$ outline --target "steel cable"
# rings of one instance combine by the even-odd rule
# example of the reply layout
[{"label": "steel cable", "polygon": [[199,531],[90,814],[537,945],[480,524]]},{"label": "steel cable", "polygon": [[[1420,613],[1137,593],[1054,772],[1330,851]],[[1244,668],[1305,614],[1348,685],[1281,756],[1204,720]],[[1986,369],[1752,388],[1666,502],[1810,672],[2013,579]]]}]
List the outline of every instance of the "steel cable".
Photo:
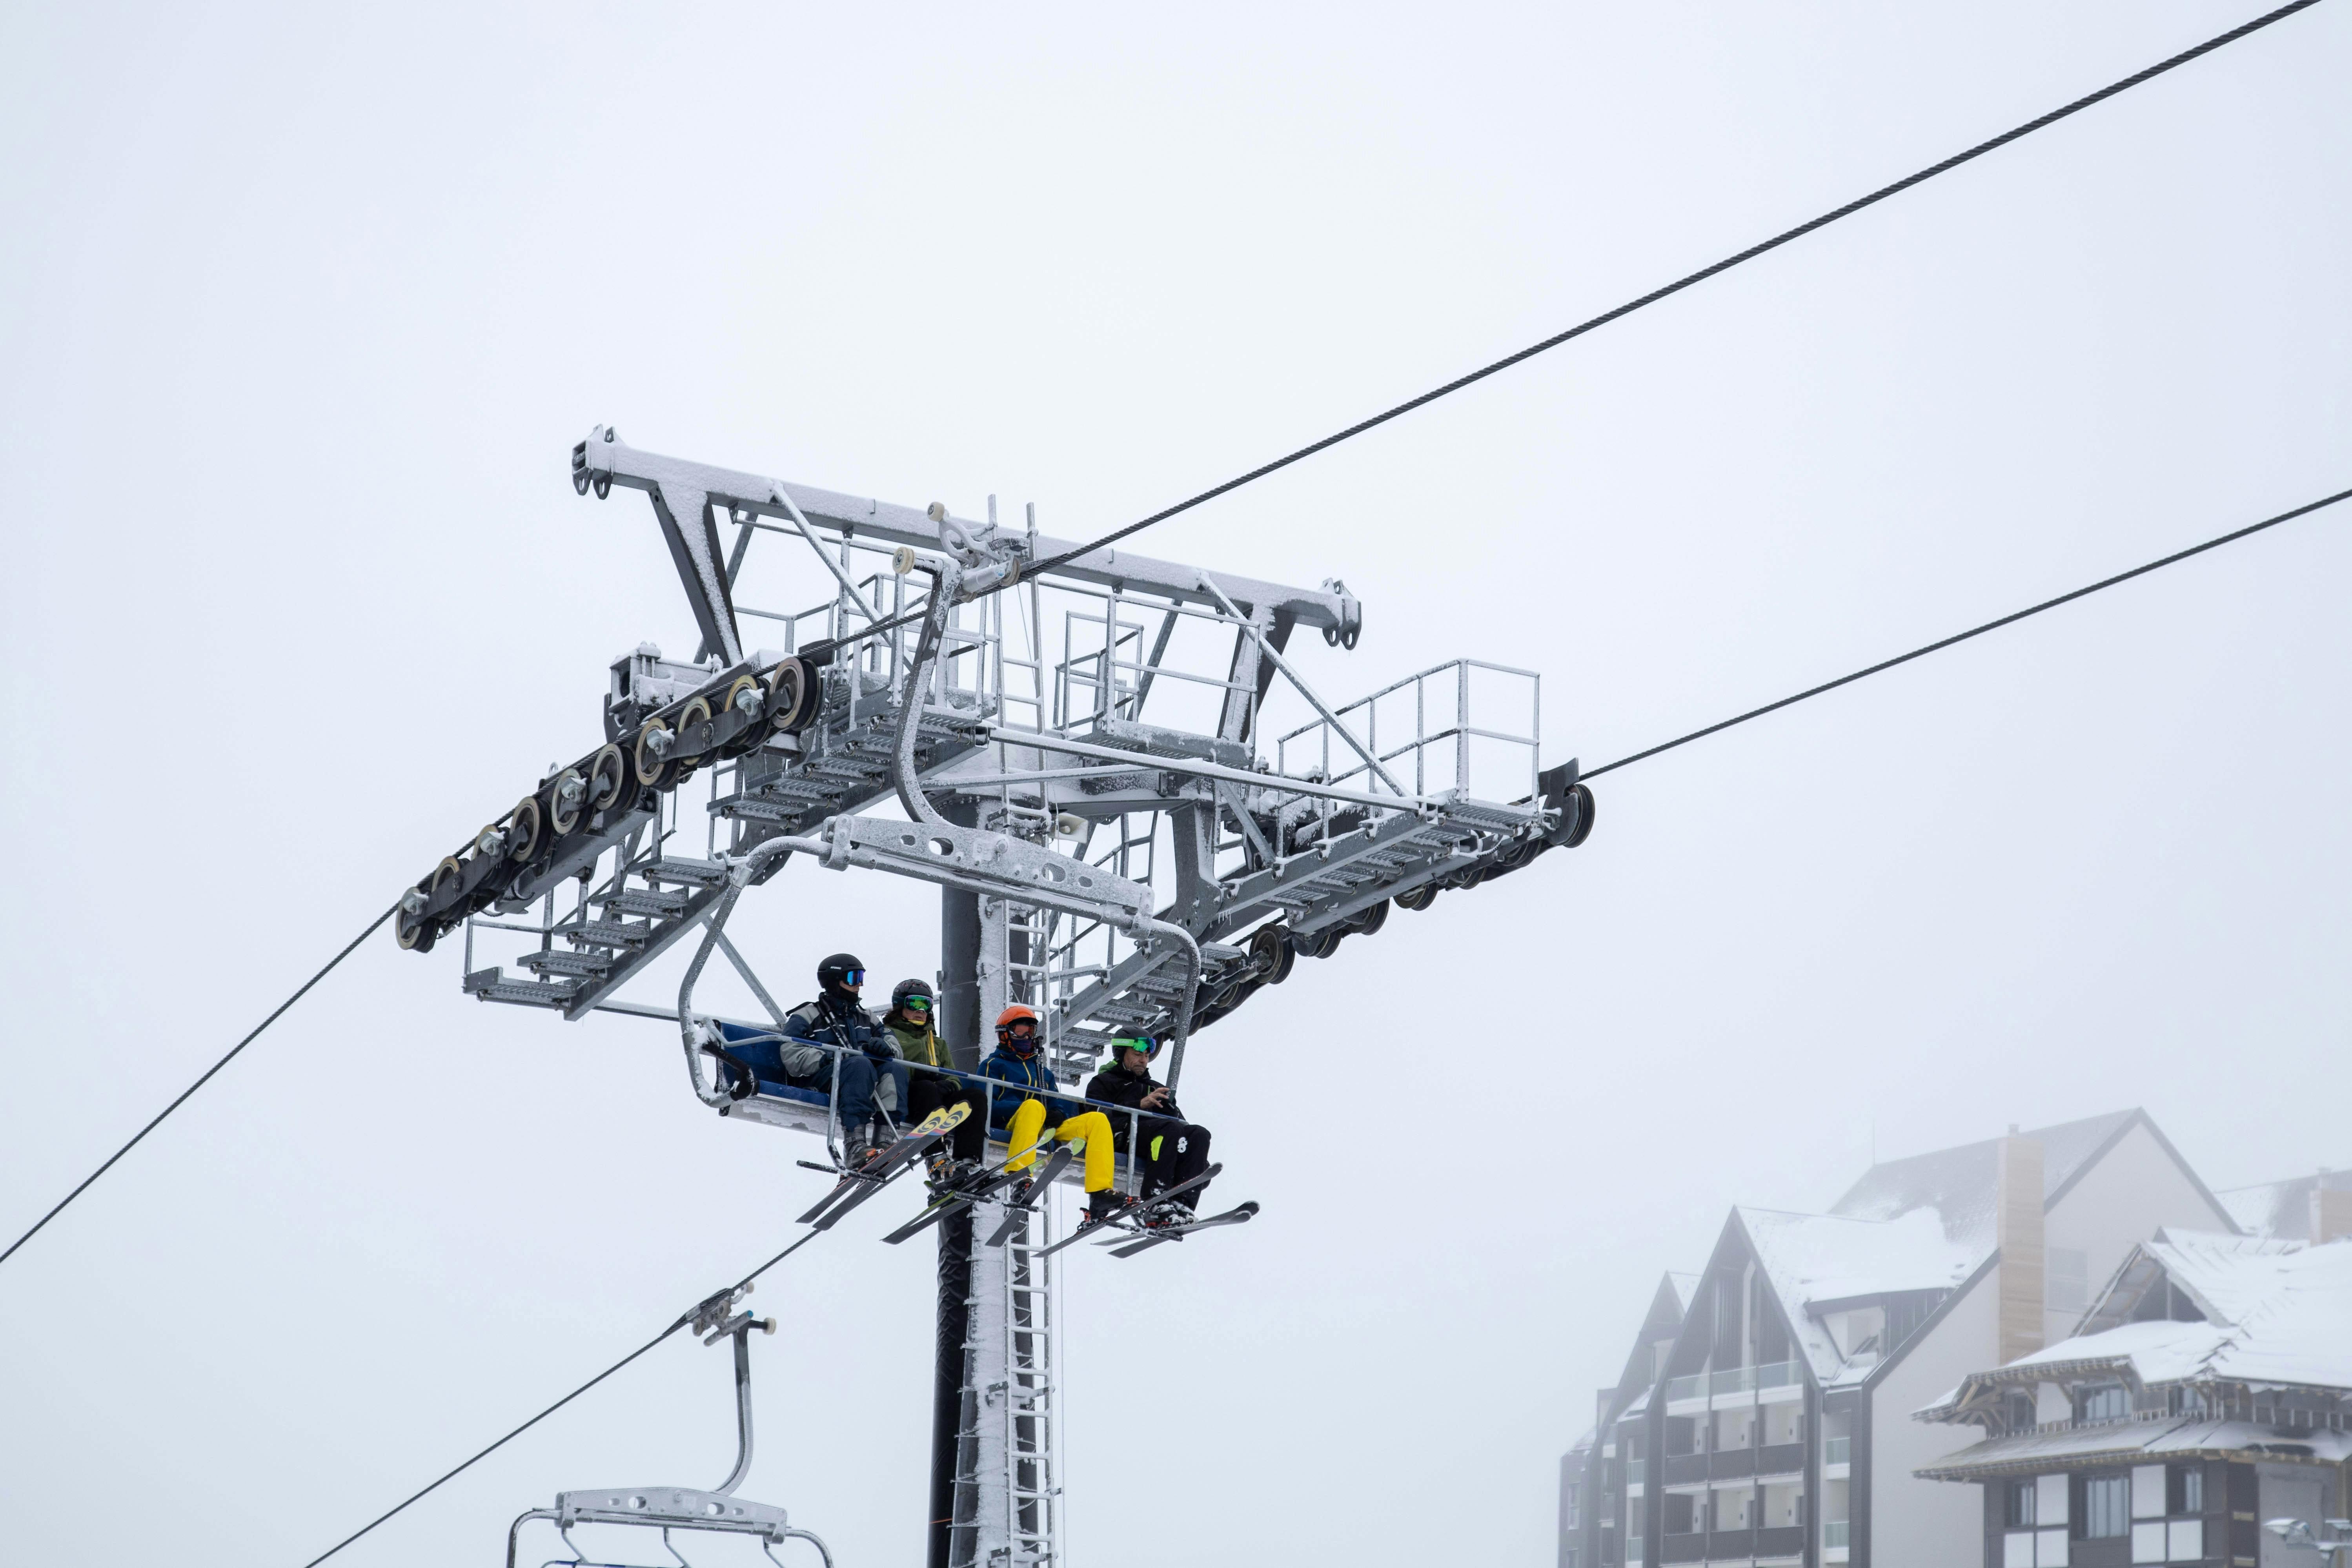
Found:
[{"label": "steel cable", "polygon": [[[302,1566],[315,1568],[374,1530],[659,1346],[693,1320],[698,1308],[691,1309],[639,1347],[364,1525]],[[812,1230],[742,1277],[734,1289],[740,1289],[825,1232]]]},{"label": "steel cable", "polygon": [[348,944],[128,1141],[0,1254],[2,1265],[199,1089],[208,1082],[304,995],[354,951],[394,913],[394,908],[388,908],[377,916]]},{"label": "steel cable", "polygon": [[2076,600],[2238,541],[2352,498],[2352,489],[2345,489],[1928,644],[1580,773],[1588,780],[1662,753]]},{"label": "steel cable", "polygon": [[1773,250],[2149,80],[2319,3],[2315,0],[2294,1],[1888,184],[1362,420],[1088,542],[1024,568],[1024,574],[1057,567],[1278,471]]}]

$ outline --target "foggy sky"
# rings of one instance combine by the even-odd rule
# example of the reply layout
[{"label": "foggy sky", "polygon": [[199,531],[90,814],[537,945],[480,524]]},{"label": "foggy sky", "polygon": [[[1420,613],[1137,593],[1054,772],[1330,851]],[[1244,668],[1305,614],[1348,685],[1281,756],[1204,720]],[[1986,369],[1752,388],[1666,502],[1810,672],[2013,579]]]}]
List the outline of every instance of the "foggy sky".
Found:
[{"label": "foggy sky", "polygon": [[[0,1235],[10,1239],[457,840],[595,738],[606,663],[645,637],[689,652],[692,624],[642,498],[575,499],[566,453],[599,420],[642,447],[973,516],[992,492],[1066,538],[1120,524],[2143,66],[2257,6],[2253,5],[1099,8],[10,6],[0,10],[0,633],[7,662]],[[1823,1207],[1870,1160],[2140,1104],[2215,1187],[2346,1163],[2348,509],[2305,521],[1603,780],[1591,842],[1311,962],[1196,1044],[1184,1090],[1258,1223],[1129,1263],[1071,1258],[1063,1416],[1074,1563],[1550,1562],[1556,1456],[1589,1422],[1662,1269],[1699,1266],[1730,1204]],[[2346,7],[2317,9],[1478,388],[1150,532],[1139,549],[1299,584],[1340,575],[1366,605],[1353,654],[1302,638],[1301,668],[1337,699],[1460,654],[1542,669],[1546,758],[1595,763],[2351,483]],[[450,950],[413,957],[381,935],[0,1273],[0,1561],[109,1565],[160,1545],[188,1564],[300,1563],[784,1244],[816,1188],[807,1140],[718,1122],[688,1094],[667,1029],[474,1005]],[[916,1561],[926,1484],[930,1253],[876,1244],[907,1200],[880,1201],[759,1287],[761,1449],[745,1489],[827,1536],[845,1568]],[[509,1519],[568,1487],[716,1481],[732,1458],[725,1353],[677,1339],[337,1561],[493,1563]],[[819,954],[847,946],[887,978],[937,966],[935,901],[921,888],[794,869],[743,906],[730,931],[793,1000]]]}]

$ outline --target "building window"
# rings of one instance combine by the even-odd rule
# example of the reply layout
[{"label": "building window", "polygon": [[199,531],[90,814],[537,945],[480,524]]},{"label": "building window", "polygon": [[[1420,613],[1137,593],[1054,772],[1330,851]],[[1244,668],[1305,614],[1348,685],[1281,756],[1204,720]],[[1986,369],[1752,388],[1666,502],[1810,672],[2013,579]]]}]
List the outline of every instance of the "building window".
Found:
[{"label": "building window", "polygon": [[2133,1413],[2128,1390],[2119,1384],[2106,1384],[2085,1387],[2077,1395],[2078,1420],[2088,1422],[2126,1418]]},{"label": "building window", "polygon": [[2081,1530],[2084,1538],[2096,1539],[2118,1538],[2128,1534],[2130,1521],[2130,1485],[2127,1474],[2085,1476],[2082,1483]]},{"label": "building window", "polygon": [[2203,1489],[2204,1472],[2201,1466],[2171,1467],[2168,1474],[2168,1500],[2166,1511],[2170,1514],[2201,1514],[2204,1510]]},{"label": "building window", "polygon": [[2035,1482],[2032,1479],[2011,1479],[2006,1483],[2006,1524],[2012,1529],[2030,1528],[2035,1523]]},{"label": "building window", "polygon": [[2056,1312],[2080,1312],[2087,1306],[2088,1262],[2085,1251],[2051,1247],[2046,1252],[2045,1301],[2049,1310]]}]

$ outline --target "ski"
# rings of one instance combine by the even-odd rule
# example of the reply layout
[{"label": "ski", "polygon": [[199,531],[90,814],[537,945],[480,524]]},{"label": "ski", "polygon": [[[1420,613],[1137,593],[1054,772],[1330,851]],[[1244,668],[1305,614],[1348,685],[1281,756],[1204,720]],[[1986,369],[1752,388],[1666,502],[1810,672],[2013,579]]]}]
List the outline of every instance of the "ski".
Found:
[{"label": "ski", "polygon": [[1027,1193],[1021,1198],[1009,1201],[1004,1220],[988,1239],[986,1245],[992,1247],[1003,1245],[1031,1208],[1029,1194],[1049,1191],[1052,1183],[1072,1162],[1075,1156],[1071,1146],[1065,1144],[1055,1150],[1032,1181]]},{"label": "ski", "polygon": [[1123,1234],[1135,1233],[1132,1226],[1120,1222],[1139,1221],[1142,1215],[1157,1208],[1163,1203],[1205,1184],[1222,1172],[1222,1163],[1213,1163],[1195,1176],[1164,1190],[1132,1208],[1098,1218],[1087,1219],[1067,1237],[1045,1249],[1040,1256],[1046,1256],[1082,1240],[1094,1237],[1105,1227]]},{"label": "ski", "polygon": [[883,1238],[888,1245],[901,1243],[932,1225],[940,1222],[1020,1177],[1020,1173],[1001,1166],[985,1173],[971,1185],[943,1192],[915,1218]]},{"label": "ski", "polygon": [[844,1214],[887,1184],[968,1115],[969,1108],[960,1103],[936,1111],[879,1154],[856,1170],[843,1172],[835,1187],[798,1219],[800,1223],[814,1224],[819,1230],[829,1228]]},{"label": "ski", "polygon": [[1163,1243],[1181,1239],[1198,1231],[1246,1222],[1260,1211],[1257,1201],[1250,1200],[1225,1213],[1181,1226],[1165,1228],[1140,1240],[1111,1249],[1113,1258],[1129,1258]]}]

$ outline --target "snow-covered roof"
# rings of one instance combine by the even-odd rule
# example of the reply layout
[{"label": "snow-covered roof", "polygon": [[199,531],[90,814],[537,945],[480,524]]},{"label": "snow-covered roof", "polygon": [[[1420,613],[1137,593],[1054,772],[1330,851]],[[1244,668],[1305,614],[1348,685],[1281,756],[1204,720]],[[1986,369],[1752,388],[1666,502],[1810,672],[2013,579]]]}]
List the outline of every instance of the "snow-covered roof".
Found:
[{"label": "snow-covered roof", "polygon": [[[1832,1214],[1853,1218],[1890,1220],[1923,1208],[1937,1212],[1948,1237],[1990,1249],[1995,1241],[2000,1139],[1994,1139],[1874,1164],[1832,1207]],[[2134,1109],[2028,1131],[2024,1135],[2042,1143],[2045,1202],[2142,1112]]]},{"label": "snow-covered roof", "polygon": [[1990,1253],[1990,1246],[1952,1240],[1937,1210],[1919,1207],[1888,1219],[1797,1214],[1740,1206],[1735,1212],[1748,1238],[1760,1268],[1775,1290],[1799,1345],[1817,1378],[1824,1384],[1858,1381],[1876,1364],[1875,1358],[1850,1363],[1811,1308],[1813,1303],[1906,1291],[1953,1289],[1965,1280]]},{"label": "snow-covered roof", "polygon": [[2352,1458],[2352,1434],[2326,1430],[2282,1434],[2268,1426],[2242,1421],[2221,1421],[2202,1416],[2167,1416],[2153,1421],[2130,1420],[1991,1437],[1941,1458],[1913,1473],[1928,1479],[1968,1480],[2007,1470],[2029,1470],[2049,1467],[2054,1461],[2076,1461],[2092,1458],[2126,1459],[2198,1452],[2260,1452],[2270,1458],[2337,1463]]},{"label": "snow-covered roof", "polygon": [[2110,1373],[2142,1384],[2220,1382],[2352,1389],[2352,1239],[2317,1247],[2278,1239],[2168,1230],[2139,1247],[2136,1255],[2153,1263],[2205,1314],[2205,1321],[2137,1321],[2060,1342],[1993,1371],[1979,1373],[1916,1415],[1929,1421],[1961,1418],[1964,1406],[1996,1386]]},{"label": "snow-covered roof", "polygon": [[2311,1240],[2311,1200],[2314,1191],[2352,1192],[2352,1170],[2338,1170],[2222,1191],[2215,1194],[2235,1223],[2252,1235],[2302,1240]]}]

